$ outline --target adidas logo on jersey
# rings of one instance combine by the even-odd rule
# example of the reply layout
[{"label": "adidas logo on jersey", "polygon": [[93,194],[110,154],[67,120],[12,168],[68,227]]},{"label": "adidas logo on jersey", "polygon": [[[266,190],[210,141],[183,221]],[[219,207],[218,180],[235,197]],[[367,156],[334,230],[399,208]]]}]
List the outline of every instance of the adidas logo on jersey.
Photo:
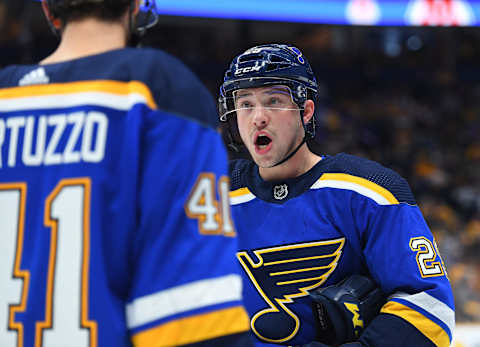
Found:
[{"label": "adidas logo on jersey", "polygon": [[45,84],[49,83],[50,79],[49,78],[46,74],[45,69],[42,67],[39,68],[34,70],[30,72],[21,78],[19,82],[19,86],[33,85],[36,84]]}]

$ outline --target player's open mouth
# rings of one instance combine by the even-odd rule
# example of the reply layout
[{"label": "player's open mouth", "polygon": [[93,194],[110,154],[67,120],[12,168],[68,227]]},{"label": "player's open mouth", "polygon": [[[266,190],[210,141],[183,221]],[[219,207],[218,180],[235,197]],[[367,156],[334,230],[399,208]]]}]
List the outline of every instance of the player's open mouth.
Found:
[{"label": "player's open mouth", "polygon": [[265,133],[258,133],[255,139],[255,151],[259,154],[263,154],[269,151],[272,145],[272,139]]}]

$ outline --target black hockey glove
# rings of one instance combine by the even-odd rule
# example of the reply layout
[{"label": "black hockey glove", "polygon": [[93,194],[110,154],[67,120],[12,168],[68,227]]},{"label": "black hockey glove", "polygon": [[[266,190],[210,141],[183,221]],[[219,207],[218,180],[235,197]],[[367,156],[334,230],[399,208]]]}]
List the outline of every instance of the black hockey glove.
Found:
[{"label": "black hockey glove", "polygon": [[377,286],[374,281],[367,277],[359,275],[353,275],[335,285],[318,289],[310,293],[313,303],[313,310],[317,320],[318,330],[317,341],[330,345],[337,346],[349,342],[355,341],[373,318],[379,314],[380,309],[386,301],[386,297]]}]

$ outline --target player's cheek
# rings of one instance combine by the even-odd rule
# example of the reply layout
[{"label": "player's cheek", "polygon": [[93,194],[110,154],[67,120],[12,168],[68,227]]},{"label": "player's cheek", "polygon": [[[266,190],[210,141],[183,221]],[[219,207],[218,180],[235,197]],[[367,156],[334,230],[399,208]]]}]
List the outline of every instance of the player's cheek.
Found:
[{"label": "player's cheek", "polygon": [[247,146],[249,145],[248,136],[249,131],[248,130],[248,124],[246,120],[246,117],[237,117],[237,124],[241,139]]}]

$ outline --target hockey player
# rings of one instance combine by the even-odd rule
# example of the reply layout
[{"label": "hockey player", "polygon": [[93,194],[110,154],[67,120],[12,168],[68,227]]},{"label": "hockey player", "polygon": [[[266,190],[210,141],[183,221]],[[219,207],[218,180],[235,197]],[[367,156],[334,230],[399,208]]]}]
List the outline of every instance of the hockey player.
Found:
[{"label": "hockey player", "polygon": [[191,345],[196,346],[248,346],[251,340],[247,315],[242,303],[240,269],[235,258],[237,240],[229,213],[226,153],[218,133],[186,118],[205,115],[211,110],[204,88],[179,62],[158,51],[123,48],[140,3],[134,0],[48,0],[43,3],[47,14],[61,34],[61,45],[51,56],[35,66],[12,66],[0,71],[0,263],[0,346],[138,347]]},{"label": "hockey player", "polygon": [[[225,74],[219,97],[220,119],[224,124],[233,149],[244,145],[254,161],[236,160],[231,163],[232,190],[230,194],[233,216],[236,220],[240,246],[237,257],[244,270],[244,294],[253,332],[261,343],[298,345],[318,341],[335,346],[354,341],[350,346],[449,346],[454,328],[454,308],[452,292],[445,268],[434,239],[405,180],[396,173],[374,162],[344,153],[331,156],[314,154],[305,143],[313,138],[315,129],[315,104],[317,97],[317,83],[311,68],[299,49],[285,44],[269,44],[254,47],[234,58]],[[365,276],[369,276],[390,297],[367,327],[370,319],[364,319],[364,292],[350,289],[364,287]],[[346,282],[342,279],[353,276]]]},{"label": "hockey player", "polygon": [[[211,94],[195,75],[181,61],[159,49],[133,47],[140,43],[145,32],[157,22],[155,4],[153,0],[111,1],[119,6],[115,13],[107,12],[101,9],[103,1],[87,0],[43,0],[42,5],[51,27],[60,39],[60,43],[55,51],[38,65],[17,67],[9,70],[11,84],[29,84],[28,79],[21,80],[30,73],[43,75],[52,83],[57,82],[81,80],[104,79],[123,81],[136,80],[146,85],[149,89],[158,108],[170,112],[186,115],[212,127],[218,126],[216,106]],[[92,19],[77,21],[93,11],[103,11],[104,20],[100,21]],[[139,1],[143,2],[142,11],[139,11]],[[35,84],[35,79],[30,83]]]}]

